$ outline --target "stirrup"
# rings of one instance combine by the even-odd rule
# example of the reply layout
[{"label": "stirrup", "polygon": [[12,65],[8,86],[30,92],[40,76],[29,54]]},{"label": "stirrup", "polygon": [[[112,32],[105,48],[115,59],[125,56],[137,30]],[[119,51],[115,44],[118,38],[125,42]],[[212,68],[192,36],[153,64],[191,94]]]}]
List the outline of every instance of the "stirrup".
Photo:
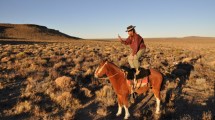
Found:
[{"label": "stirrup", "polygon": [[133,91],[132,96],[135,100],[137,96],[136,94],[138,93],[134,92]]},{"label": "stirrup", "polygon": [[136,93],[134,92],[130,95],[129,99],[131,103],[134,103],[136,98]]}]

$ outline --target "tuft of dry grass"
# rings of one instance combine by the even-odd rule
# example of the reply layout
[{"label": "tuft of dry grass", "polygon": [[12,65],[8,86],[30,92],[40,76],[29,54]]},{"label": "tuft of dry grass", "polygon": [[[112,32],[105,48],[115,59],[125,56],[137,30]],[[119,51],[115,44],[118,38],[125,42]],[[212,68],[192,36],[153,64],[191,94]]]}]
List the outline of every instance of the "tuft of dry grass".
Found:
[{"label": "tuft of dry grass", "polygon": [[204,111],[202,115],[202,120],[213,120],[213,113],[212,115],[211,111]]},{"label": "tuft of dry grass", "polygon": [[1,62],[5,63],[9,61],[10,59],[10,57],[3,57],[1,60]]},{"label": "tuft of dry grass", "polygon": [[23,113],[24,111],[24,113],[29,112],[32,108],[31,102],[27,101],[23,101],[25,102],[21,102],[16,105],[15,112],[17,114]]},{"label": "tuft of dry grass", "polygon": [[16,54],[16,58],[18,59],[22,59],[27,56],[24,52],[19,52],[21,53]]},{"label": "tuft of dry grass", "polygon": [[74,112],[70,110],[69,110],[65,112],[63,119],[66,120],[73,120],[75,116],[75,112]]},{"label": "tuft of dry grass", "polygon": [[71,106],[71,101],[70,101],[72,98],[72,94],[71,96],[70,92],[64,92],[60,95],[56,97],[58,98],[55,99],[57,103],[58,103],[64,108]]},{"label": "tuft of dry grass", "polygon": [[99,107],[96,112],[98,115],[103,116],[107,116],[108,114],[107,108],[105,107]]},{"label": "tuft of dry grass", "polygon": [[105,85],[100,91],[96,91],[96,99],[101,100],[99,101],[103,102],[108,106],[114,105],[116,102],[116,97],[114,96],[116,96],[111,86]]},{"label": "tuft of dry grass", "polygon": [[66,76],[63,76],[58,78],[55,80],[56,85],[62,89],[67,89],[72,87],[70,86],[74,86],[75,83],[71,81],[73,80],[71,78]]},{"label": "tuft of dry grass", "polygon": [[63,67],[67,65],[66,64],[65,62],[59,62],[55,64],[54,64],[53,68],[56,70],[58,70],[58,69]]},{"label": "tuft of dry grass", "polygon": [[91,92],[88,88],[83,87],[82,89],[81,87],[81,91],[83,91],[85,96],[90,97],[92,97],[93,96]]},{"label": "tuft of dry grass", "polygon": [[180,116],[180,120],[193,120],[191,116],[189,114],[185,114],[182,116]]},{"label": "tuft of dry grass", "polygon": [[0,82],[0,90],[4,88],[4,86],[2,82]]}]

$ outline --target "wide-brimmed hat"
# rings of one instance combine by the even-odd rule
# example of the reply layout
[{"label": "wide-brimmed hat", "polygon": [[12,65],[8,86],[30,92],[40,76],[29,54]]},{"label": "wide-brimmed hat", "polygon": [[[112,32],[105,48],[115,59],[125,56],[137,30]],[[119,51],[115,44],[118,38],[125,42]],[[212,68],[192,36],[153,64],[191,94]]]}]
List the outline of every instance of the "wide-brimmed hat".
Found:
[{"label": "wide-brimmed hat", "polygon": [[128,25],[126,32],[133,30],[136,26],[130,25],[129,27]]}]

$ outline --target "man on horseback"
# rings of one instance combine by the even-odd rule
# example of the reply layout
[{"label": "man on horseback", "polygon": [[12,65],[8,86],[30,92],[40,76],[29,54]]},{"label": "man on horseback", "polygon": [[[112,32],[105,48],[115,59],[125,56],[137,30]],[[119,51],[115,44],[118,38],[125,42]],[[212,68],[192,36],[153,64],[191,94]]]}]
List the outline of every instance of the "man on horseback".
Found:
[{"label": "man on horseback", "polygon": [[123,40],[118,34],[118,38],[122,44],[129,45],[130,45],[131,50],[132,48],[132,52],[128,57],[128,61],[131,68],[136,70],[136,75],[139,74],[139,69],[140,65],[139,60],[143,53],[145,52],[146,46],[144,43],[144,41],[142,37],[138,34],[137,34],[135,30],[135,26],[130,25],[129,27],[128,25],[126,32],[128,32],[128,36],[129,35],[127,39],[125,40]]},{"label": "man on horseback", "polygon": [[[96,69],[94,76],[97,78],[101,78],[103,75],[107,75],[108,79],[112,85],[115,92],[117,96],[118,106],[118,111],[116,114],[116,116],[120,116],[122,113],[122,108],[124,107],[125,112],[125,116],[124,119],[128,119],[130,116],[129,109],[129,104],[128,100],[129,96],[132,92],[131,93],[131,88],[128,84],[129,80],[124,77],[126,77],[123,71],[117,66],[115,64],[108,61],[102,61]],[[160,103],[161,99],[160,94],[160,89],[162,84],[163,78],[162,74],[154,69],[148,69],[150,70],[150,74],[148,77],[149,82],[154,84],[151,84],[151,87],[145,86],[140,85],[138,89],[135,92],[139,95],[146,92],[146,91],[150,91],[149,90],[153,92],[156,99],[156,109],[155,113],[158,114],[160,113]]]}]

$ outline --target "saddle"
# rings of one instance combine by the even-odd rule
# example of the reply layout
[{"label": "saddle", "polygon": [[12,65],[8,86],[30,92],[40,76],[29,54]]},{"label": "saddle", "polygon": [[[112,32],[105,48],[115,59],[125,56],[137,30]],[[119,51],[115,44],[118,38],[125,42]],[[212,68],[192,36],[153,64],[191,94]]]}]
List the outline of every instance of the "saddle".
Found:
[{"label": "saddle", "polygon": [[146,77],[150,75],[150,71],[149,69],[139,68],[139,72],[140,70],[139,74],[136,75],[136,69],[127,67],[125,66],[121,66],[120,68],[125,71],[128,85],[131,86],[133,91],[135,90],[133,89],[139,89],[141,87],[146,86],[144,85],[148,84],[148,78],[149,77]]},{"label": "saddle", "polygon": [[126,66],[121,66],[120,68],[125,71],[127,80],[134,80],[136,77],[136,80],[142,79],[150,75],[151,74],[149,69],[141,68],[140,66],[139,71],[140,71],[138,75],[134,74],[136,73],[136,69],[134,68],[130,68]]}]

